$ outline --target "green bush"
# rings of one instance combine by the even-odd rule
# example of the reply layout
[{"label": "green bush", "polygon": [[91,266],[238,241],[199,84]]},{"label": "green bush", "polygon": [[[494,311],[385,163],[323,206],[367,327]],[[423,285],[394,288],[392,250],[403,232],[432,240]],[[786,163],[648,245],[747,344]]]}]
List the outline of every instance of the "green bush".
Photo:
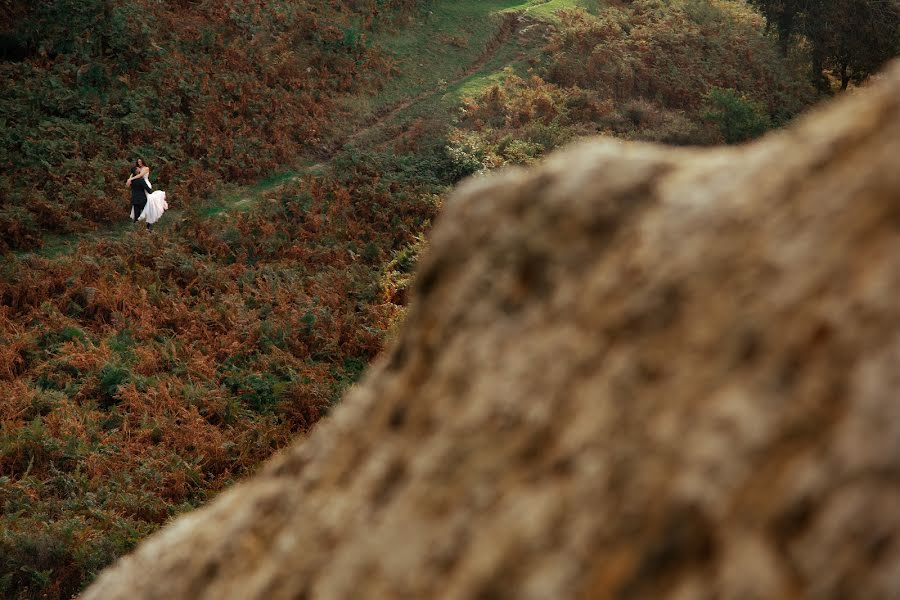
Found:
[{"label": "green bush", "polygon": [[725,141],[730,144],[739,143],[758,137],[772,127],[771,119],[764,112],[762,105],[749,99],[745,96],[732,89],[713,88],[707,96],[708,108],[704,115],[709,120],[717,125]]},{"label": "green bush", "polygon": [[446,146],[446,153],[452,166],[451,176],[455,182],[481,171],[485,169],[486,152],[475,136],[468,136],[453,141]]},{"label": "green bush", "polygon": [[109,363],[101,369],[99,376],[99,389],[100,393],[99,397],[100,405],[104,408],[109,408],[117,402],[117,396],[120,386],[129,381],[131,374],[127,367],[114,363]]},{"label": "green bush", "polygon": [[288,387],[290,382],[286,382],[269,373],[257,373],[238,371],[224,378],[224,382],[240,399],[245,406],[257,414],[270,414],[274,412]]}]

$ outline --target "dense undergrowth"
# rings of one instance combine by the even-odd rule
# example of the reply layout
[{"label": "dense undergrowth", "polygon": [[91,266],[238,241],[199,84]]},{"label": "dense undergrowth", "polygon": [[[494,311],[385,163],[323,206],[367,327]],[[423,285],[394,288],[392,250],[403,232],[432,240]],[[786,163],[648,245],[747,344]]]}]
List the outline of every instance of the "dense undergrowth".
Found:
[{"label": "dense undergrowth", "polygon": [[165,182],[172,201],[182,207],[208,195],[219,181],[249,182],[295,161],[297,155],[324,150],[334,127],[353,116],[341,113],[340,97],[376,89],[391,67],[390,59],[366,41],[373,30],[416,3],[411,0],[342,0],[334,3],[305,0],[202,0],[198,2],[157,2],[149,0],[55,0],[33,4],[2,32],[0,77],[4,82],[0,110],[0,251],[38,246],[44,233],[82,231],[120,218],[129,161],[138,155],[148,158],[156,181]]},{"label": "dense undergrowth", "polygon": [[106,564],[173,515],[198,505],[219,489],[247,473],[297,433],[305,431],[330,408],[379,351],[401,308],[396,304],[413,264],[418,237],[437,210],[442,191],[442,157],[363,155],[350,152],[337,159],[336,175],[308,176],[286,186],[255,210],[225,218],[194,220],[163,236],[137,231],[117,240],[82,245],[74,254],[51,259],[34,256],[5,264],[0,275],[0,444],[0,505],[4,509],[0,537],[0,596],[68,598]]},{"label": "dense undergrowth", "polygon": [[[611,5],[589,1],[520,2],[497,0],[496,10],[535,8],[495,56],[453,90],[444,79],[464,68],[462,63],[439,75],[435,95],[397,117],[406,121],[337,154],[327,166],[260,194],[250,210],[211,214],[196,204],[152,235],[136,230],[106,239],[85,239],[71,253],[7,255],[0,276],[0,595],[15,598],[69,598],[106,565],[173,516],[200,505],[320,419],[381,349],[404,312],[406,288],[428,228],[453,182],[505,164],[528,164],[569,140],[599,132],[626,138],[697,144],[743,141],[789,120],[814,99],[804,69],[779,55],[760,18],[741,2],[724,0],[641,0]],[[76,230],[122,214],[122,153],[144,153],[179,201],[211,187],[214,179],[244,181],[269,173],[298,154],[311,158],[354,121],[351,107],[368,103],[377,110],[402,99],[404,64],[411,73],[410,94],[418,96],[441,49],[416,59],[416,38],[471,59],[482,52],[465,46],[464,23],[435,42],[428,34],[457,13],[433,10],[437,3],[364,0],[322,4],[300,0],[157,3],[126,0],[82,3],[89,8],[114,6],[124,32],[142,36],[152,50],[129,59],[133,46],[112,47],[114,34],[75,37],[36,21],[49,16],[31,12],[18,40],[3,42],[22,54],[0,67],[15,80],[14,97],[0,99],[0,114],[27,117],[3,128],[0,228],[7,248],[37,244],[43,232]],[[377,27],[381,45],[369,46],[365,37]],[[390,35],[402,37],[401,52],[391,53]],[[411,18],[422,23],[413,33],[402,28]],[[46,38],[71,44],[46,50]],[[479,39],[490,38],[490,28],[479,27]]]},{"label": "dense undergrowth", "polygon": [[582,10],[558,12],[559,25],[551,30],[539,59],[518,70],[509,68],[500,81],[464,100],[458,128],[450,134],[454,154],[478,171],[509,164],[529,164],[550,150],[581,136],[600,134],[680,145],[705,145],[746,141],[789,121],[816,98],[802,65],[780,56],[759,15],[740,2],[696,0],[677,1],[639,0],[620,7],[610,7],[594,15]]}]

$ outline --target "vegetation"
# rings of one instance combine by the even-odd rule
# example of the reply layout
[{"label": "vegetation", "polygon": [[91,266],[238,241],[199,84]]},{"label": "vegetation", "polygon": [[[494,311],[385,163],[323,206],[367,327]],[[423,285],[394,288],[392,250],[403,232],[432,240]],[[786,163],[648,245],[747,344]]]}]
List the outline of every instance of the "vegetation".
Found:
[{"label": "vegetation", "polygon": [[704,116],[717,125],[726,143],[738,143],[757,137],[770,128],[770,119],[764,111],[762,106],[729,89],[714,88],[709,94],[708,99],[712,107]]},{"label": "vegetation", "polygon": [[608,7],[593,14],[582,9],[556,13],[557,26],[550,30],[540,53],[524,69],[507,69],[495,83],[464,99],[459,126],[450,133],[451,150],[462,172],[478,172],[506,164],[528,164],[554,148],[580,136],[599,133],[624,138],[687,145],[740,142],[756,137],[772,127],[784,124],[811,103],[816,95],[805,79],[801,66],[784,59],[766,35],[759,15],[738,2],[638,0],[625,7]]},{"label": "vegetation", "polygon": [[339,157],[334,175],[309,175],[289,184],[252,211],[221,217],[191,219],[159,236],[138,231],[116,240],[83,244],[72,254],[49,259],[33,256],[5,263],[0,278],[0,499],[0,597],[69,598],[98,571],[167,519],[204,502],[210,495],[248,472],[297,433],[308,430],[356,379],[378,351],[402,308],[390,301],[402,296],[416,256],[410,254],[439,205],[435,197],[445,189],[435,173],[441,170],[441,157],[346,154]]},{"label": "vegetation", "polygon": [[0,65],[0,76],[7,83],[0,107],[0,250],[36,247],[46,232],[79,232],[119,218],[129,160],[138,155],[147,156],[157,181],[166,181],[171,200],[182,207],[215,190],[219,181],[249,182],[292,162],[297,155],[314,147],[322,153],[335,124],[350,119],[337,100],[355,92],[374,89],[390,67],[390,61],[367,42],[369,33],[412,1],[406,0],[369,0],[320,3],[309,0],[162,2],[146,0],[55,0],[33,4],[2,36],[5,60]]},{"label": "vegetation", "polygon": [[837,74],[842,90],[846,90],[850,82],[858,83],[879,69],[886,61],[900,54],[900,3],[890,0],[821,0],[814,2],[795,0],[750,0],[765,16],[770,27],[777,32],[782,50],[786,55],[791,45],[800,42],[808,42],[813,83],[821,89],[828,90],[830,85],[823,72],[827,70]]},{"label": "vegetation", "polygon": [[[738,0],[637,0],[627,3],[592,0],[345,0],[323,4],[312,0],[160,2],[145,0],[59,0],[29,5],[0,0],[0,71],[12,84],[0,103],[0,250],[17,249],[0,266],[0,597],[69,599],[111,561],[172,517],[201,504],[321,419],[381,349],[404,312],[407,287],[429,227],[450,187],[461,178],[509,164],[529,164],[573,138],[600,133],[624,138],[696,145],[745,141],[786,122],[816,99],[803,62],[781,53],[760,15]],[[148,159],[177,207],[153,233],[102,224],[125,214],[127,196],[118,177],[135,153]]]}]

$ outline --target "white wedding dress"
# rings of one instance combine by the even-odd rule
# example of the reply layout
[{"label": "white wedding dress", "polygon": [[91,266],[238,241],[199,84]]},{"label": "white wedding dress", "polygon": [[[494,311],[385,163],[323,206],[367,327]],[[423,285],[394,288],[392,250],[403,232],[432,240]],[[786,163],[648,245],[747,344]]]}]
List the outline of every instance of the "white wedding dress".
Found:
[{"label": "white wedding dress", "polygon": [[[168,205],[166,199],[166,192],[159,190],[150,193],[146,193],[147,198],[147,202],[144,209],[137,220],[144,220],[149,224],[154,224],[160,219],[164,211],[168,209]],[[152,185],[149,180],[148,175],[143,178],[152,190]],[[131,219],[134,220],[134,210],[132,207]]]}]

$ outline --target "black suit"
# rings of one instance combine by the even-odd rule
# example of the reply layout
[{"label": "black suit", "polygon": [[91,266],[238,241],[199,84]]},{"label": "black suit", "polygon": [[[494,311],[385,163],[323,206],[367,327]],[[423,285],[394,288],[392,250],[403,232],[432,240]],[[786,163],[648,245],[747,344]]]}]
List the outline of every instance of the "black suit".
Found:
[{"label": "black suit", "polygon": [[137,222],[140,215],[143,211],[147,202],[147,193],[151,193],[152,189],[147,183],[144,178],[133,179],[130,185],[131,193],[131,202],[134,213],[134,221]]}]

